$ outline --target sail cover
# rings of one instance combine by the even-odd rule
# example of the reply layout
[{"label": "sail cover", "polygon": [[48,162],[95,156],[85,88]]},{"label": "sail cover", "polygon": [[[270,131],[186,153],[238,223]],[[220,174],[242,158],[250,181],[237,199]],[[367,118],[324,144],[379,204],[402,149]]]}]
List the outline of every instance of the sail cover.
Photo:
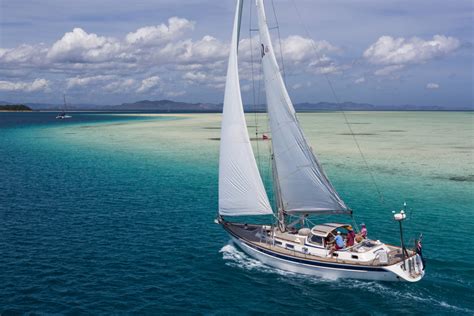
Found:
[{"label": "sail cover", "polygon": [[223,108],[219,166],[219,214],[230,216],[272,214],[272,210],[258,169],[250,142],[241,98],[237,58],[242,0],[238,0],[234,23],[228,66]]},{"label": "sail cover", "polygon": [[279,184],[279,193],[283,211],[292,214],[327,213],[349,213],[350,211],[337,193],[325,174],[315,155],[307,143],[296,116],[295,111],[285,86],[273,49],[264,10],[263,0],[256,0],[258,15],[262,62],[270,127],[272,135],[272,147]]}]

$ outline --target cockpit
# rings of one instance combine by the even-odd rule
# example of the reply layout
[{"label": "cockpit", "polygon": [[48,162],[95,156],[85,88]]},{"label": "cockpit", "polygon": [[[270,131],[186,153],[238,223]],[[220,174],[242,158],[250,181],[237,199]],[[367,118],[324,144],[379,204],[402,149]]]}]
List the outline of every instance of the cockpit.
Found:
[{"label": "cockpit", "polygon": [[327,223],[323,224],[314,226],[311,230],[308,229],[304,232],[299,233],[306,233],[308,243],[317,247],[324,248],[330,248],[334,243],[334,239],[338,231],[341,232],[341,236],[345,239],[348,232],[349,224],[333,223]]}]

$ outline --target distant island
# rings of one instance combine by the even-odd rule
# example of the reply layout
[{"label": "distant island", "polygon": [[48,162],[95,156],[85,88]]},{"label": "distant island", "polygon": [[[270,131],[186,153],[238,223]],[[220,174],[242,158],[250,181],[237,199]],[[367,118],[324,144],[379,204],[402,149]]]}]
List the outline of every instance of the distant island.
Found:
[{"label": "distant island", "polygon": [[180,102],[169,100],[159,100],[155,101],[143,100],[132,103],[125,103],[118,105],[108,107],[109,110],[117,110],[152,111],[168,112],[185,111],[208,112],[222,112],[222,104],[202,103],[194,103]]},{"label": "distant island", "polygon": [[[68,104],[68,111],[124,111],[165,112],[202,112],[215,113],[222,112],[222,103],[193,103],[168,100],[143,100],[130,103],[123,103],[119,105],[73,104]],[[304,103],[298,103],[294,104],[295,108],[297,112],[326,111],[474,111],[474,106],[427,106],[405,105],[375,105],[366,103],[346,102],[337,103],[327,102],[312,103],[306,102]],[[30,103],[26,103],[30,110],[58,111],[62,108],[62,104]],[[266,104],[251,105],[247,104],[243,106],[246,112],[262,112],[266,111]],[[0,105],[8,103],[0,100]]]},{"label": "distant island", "polygon": [[[294,104],[296,111],[301,112],[308,111],[399,111],[472,111],[473,107],[454,106],[450,107],[436,106],[395,105],[376,105],[365,103],[346,102],[336,103],[327,102],[307,103],[298,103]],[[211,103],[193,103],[179,102],[168,100],[151,101],[146,100],[130,103],[126,103],[119,105],[108,107],[108,110],[121,110],[144,111],[175,112],[185,111],[198,112],[222,112],[222,103],[217,104]],[[254,105],[244,104],[244,110],[247,112],[262,112],[266,111],[266,105],[262,104]]]},{"label": "distant island", "polygon": [[33,110],[29,107],[25,105],[21,104],[6,104],[4,105],[0,105],[0,111],[31,111]]}]

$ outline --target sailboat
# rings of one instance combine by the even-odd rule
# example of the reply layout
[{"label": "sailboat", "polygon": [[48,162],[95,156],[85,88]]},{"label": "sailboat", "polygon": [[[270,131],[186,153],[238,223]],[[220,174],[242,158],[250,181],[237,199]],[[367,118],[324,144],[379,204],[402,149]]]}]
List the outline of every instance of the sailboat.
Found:
[{"label": "sailboat", "polygon": [[56,116],[56,119],[68,119],[72,117],[72,116],[66,114],[67,106],[66,99],[65,95],[63,95],[64,103],[62,111]]},{"label": "sailboat", "polygon": [[[234,244],[248,255],[269,266],[301,274],[314,275],[325,278],[343,278],[388,281],[402,281],[415,282],[421,280],[425,273],[421,253],[404,246],[402,231],[402,221],[407,217],[404,210],[394,214],[394,220],[400,223],[401,246],[390,245],[359,234],[352,245],[335,246],[348,237],[353,229],[350,224],[335,222],[312,224],[307,220],[311,216],[326,215],[345,214],[352,217],[352,210],[347,206],[331,183],[308,143],[301,128],[275,56],[267,23],[263,0],[256,0],[263,72],[271,138],[271,162],[275,203],[275,213],[271,205],[257,165],[249,137],[243,109],[238,72],[238,49],[243,0],[237,0],[228,64],[223,107],[219,164],[219,189],[218,214],[215,222],[221,225],[230,236]],[[261,216],[273,217],[269,224],[251,224],[228,220],[239,216]]]}]

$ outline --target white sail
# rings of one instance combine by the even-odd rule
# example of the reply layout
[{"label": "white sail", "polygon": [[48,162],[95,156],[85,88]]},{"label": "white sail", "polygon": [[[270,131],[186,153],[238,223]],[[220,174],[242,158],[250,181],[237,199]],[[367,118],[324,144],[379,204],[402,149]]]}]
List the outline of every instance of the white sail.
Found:
[{"label": "white sail", "polygon": [[272,210],[258,169],[250,142],[241,98],[237,58],[242,0],[238,0],[234,23],[233,33],[228,65],[222,118],[219,169],[219,214],[232,216],[272,214]]},{"label": "white sail", "polygon": [[317,159],[308,144],[301,129],[292,104],[279,69],[272,45],[265,14],[263,0],[256,0],[258,15],[262,60],[268,112],[272,137],[272,145],[279,185],[279,197],[284,211],[291,214],[300,213],[346,213],[350,212],[329,181]]}]

